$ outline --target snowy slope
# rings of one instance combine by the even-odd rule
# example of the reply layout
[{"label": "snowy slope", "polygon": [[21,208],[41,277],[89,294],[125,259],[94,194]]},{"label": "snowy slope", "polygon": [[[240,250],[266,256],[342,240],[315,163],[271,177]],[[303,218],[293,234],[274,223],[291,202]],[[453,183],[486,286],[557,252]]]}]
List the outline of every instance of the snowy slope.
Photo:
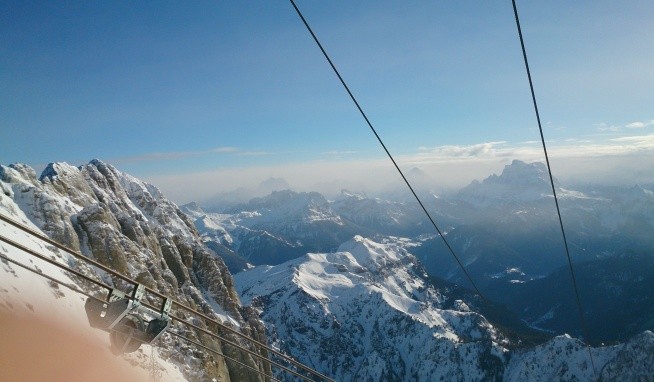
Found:
[{"label": "snowy slope", "polygon": [[[57,284],[4,259],[0,259],[0,314],[6,314],[12,317],[32,316],[36,319],[46,319],[50,322],[58,322],[73,329],[82,338],[91,338],[100,344],[104,344],[105,356],[114,358],[110,350],[107,333],[100,330],[93,329],[89,326],[84,307],[86,297],[63,286]],[[0,222],[0,234],[30,249],[45,255],[63,264],[72,264],[76,262],[71,256],[56,249],[4,222]],[[40,260],[4,242],[0,242],[0,254],[37,270],[69,285],[76,285],[75,281],[65,272],[56,266]],[[144,381],[151,375],[152,365],[150,356],[153,350],[150,345],[143,345],[137,352],[127,355],[123,358],[115,358],[127,368],[136,368],[134,375],[141,375]],[[0,196],[0,213],[33,229],[39,231],[11,199],[11,189],[5,184],[0,182],[3,192]],[[187,381],[179,365],[155,356],[156,369],[162,377],[162,381]],[[101,290],[94,290],[99,294]]]},{"label": "snowy slope", "polygon": [[[397,243],[382,244],[357,236],[332,253],[313,253],[277,266],[262,266],[235,275],[235,282],[244,303],[250,303],[258,309],[277,345],[298,359],[342,381],[467,381],[500,380],[513,381],[594,380],[585,347],[579,340],[565,336],[558,337],[534,348],[514,350],[511,341],[485,319],[460,300],[448,309],[443,309],[448,291],[434,287],[418,262]],[[653,376],[654,346],[650,333],[646,332],[625,345],[592,349],[598,376],[606,366],[622,372],[601,377],[612,381],[633,380],[645,376]],[[635,370],[625,364],[630,358],[644,361]]]},{"label": "snowy slope", "polygon": [[380,244],[358,236],[342,245],[336,253],[312,254],[274,267],[264,266],[234,275],[244,303],[250,302],[261,310],[261,317],[268,323],[281,348],[303,361],[343,381],[444,380],[466,381],[492,378],[502,371],[482,365],[503,365],[506,350],[501,344],[506,341],[481,315],[466,310],[463,303],[460,310],[446,310],[440,308],[441,297],[438,290],[429,284],[421,266],[399,246],[394,244]]},{"label": "snowy slope", "polygon": [[[504,377],[506,381],[515,382],[529,380],[538,381],[648,381],[654,379],[654,334],[650,331],[646,331],[622,344],[597,348],[588,348],[580,341],[567,335],[557,337],[546,343],[525,351],[516,351],[512,356]],[[592,355],[592,363],[590,357],[589,350]]]},{"label": "snowy slope", "polygon": [[[110,165],[96,160],[78,168],[62,163],[51,163],[38,178],[33,169],[23,165],[0,166],[0,180],[2,184],[3,212],[30,223],[55,240],[187,305],[200,310],[205,314],[259,336],[264,336],[261,324],[249,318],[250,310],[241,307],[230,274],[221,260],[203,244],[191,221],[155,187],[119,171]],[[167,338],[161,349],[161,357],[181,366],[185,377],[193,379],[240,379],[249,374],[240,367],[216,358],[194,346]],[[260,367],[251,357],[226,349],[233,356],[254,367]],[[113,285],[116,281],[107,275],[98,273],[104,282]],[[187,332],[192,339],[200,339],[195,332]],[[205,343],[220,349],[220,344],[211,341]],[[65,259],[72,266],[79,266],[75,262]],[[31,290],[16,286],[19,291]],[[11,292],[15,289],[4,287]]]},{"label": "snowy slope", "polygon": [[195,205],[187,206],[184,210],[194,222],[204,241],[216,243],[234,252],[252,264],[278,264],[297,257],[309,251],[324,251],[336,249],[340,243],[358,233],[357,229],[343,220],[331,207],[330,203],[319,193],[300,193],[287,190],[276,191],[265,197],[255,198],[248,203],[237,206],[224,213],[206,213]]}]

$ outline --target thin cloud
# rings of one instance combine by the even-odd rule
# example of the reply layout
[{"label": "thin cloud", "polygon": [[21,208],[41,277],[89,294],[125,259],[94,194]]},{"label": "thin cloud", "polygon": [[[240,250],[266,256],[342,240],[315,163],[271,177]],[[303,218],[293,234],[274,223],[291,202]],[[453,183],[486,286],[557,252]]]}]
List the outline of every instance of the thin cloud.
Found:
[{"label": "thin cloud", "polygon": [[177,152],[160,152],[148,153],[141,155],[116,158],[114,161],[121,163],[135,162],[157,161],[168,160],[176,160],[193,156],[199,155],[199,152],[186,151],[179,151]]},{"label": "thin cloud", "polygon": [[626,125],[625,127],[630,128],[636,129],[639,128],[643,128],[647,125],[645,123],[641,122],[633,122],[631,123]]},{"label": "thin cloud", "polygon": [[646,135],[634,136],[615,138],[610,140],[619,144],[627,144],[622,146],[627,150],[631,151],[644,150],[654,150],[654,134],[650,134]]},{"label": "thin cloud", "polygon": [[[372,158],[362,159],[301,161],[279,165],[259,165],[235,168],[226,167],[197,173],[160,174],[148,180],[159,186],[174,200],[181,202],[206,199],[221,191],[229,191],[238,187],[256,188],[261,181],[271,177],[282,177],[300,191],[317,191],[336,194],[343,188],[354,190],[372,191],[393,185],[401,184],[401,180],[388,159],[380,155]],[[654,171],[650,165],[654,159],[654,133],[603,139],[599,137],[586,137],[575,141],[548,143],[548,152],[555,167],[555,176],[576,182],[601,180],[623,184],[633,184],[649,182],[654,178]],[[503,167],[514,159],[519,159],[527,162],[544,161],[543,151],[538,142],[514,142],[498,141],[466,145],[452,145],[433,147],[419,147],[414,152],[396,156],[397,163],[404,169],[418,166],[435,179],[435,186],[453,189],[464,186],[474,179],[483,179],[493,173],[500,173]],[[262,155],[266,152],[238,152],[231,155]],[[190,190],[188,184],[196,185]]]},{"label": "thin cloud", "polygon": [[218,147],[211,150],[210,151],[210,152],[217,153],[235,153],[239,151],[239,149],[235,147],[231,147],[227,146],[228,147]]},{"label": "thin cloud", "polygon": [[[230,191],[238,187],[255,188],[262,181],[271,177],[285,178],[297,191],[319,191],[335,195],[344,188],[356,191],[374,192],[390,185],[397,186],[403,183],[387,158],[380,156],[375,158],[337,161],[329,160],[317,160],[305,162],[286,163],[282,165],[259,165],[243,168],[221,168],[195,173],[189,172],[165,174],[149,177],[148,181],[158,186],[175,201],[183,203],[195,200],[205,200],[222,191]],[[654,169],[649,165],[654,159],[654,134],[629,136],[605,140],[568,142],[547,146],[557,178],[578,182],[594,182],[598,180],[620,184],[633,184],[649,182],[654,178]],[[500,173],[503,167],[515,158],[527,162],[544,161],[542,147],[523,143],[497,142],[486,142],[467,146],[444,146],[429,148],[422,147],[414,153],[395,157],[398,163],[403,169],[419,166],[434,180],[434,186],[453,189],[465,186],[475,179],[483,179],[493,173]]]},{"label": "thin cloud", "polygon": [[597,128],[598,131],[603,132],[617,132],[621,130],[621,126],[612,125],[602,122],[603,123],[594,124],[593,126]]},{"label": "thin cloud", "polygon": [[419,150],[425,152],[429,155],[432,155],[446,157],[490,157],[495,156],[497,146],[505,144],[505,141],[499,141],[495,142],[488,142],[471,145],[462,146],[460,145],[449,145],[439,146],[431,149],[420,146]]},{"label": "thin cloud", "polygon": [[333,156],[353,155],[360,153],[357,151],[342,151],[335,150],[331,151],[323,152],[321,153],[322,155]]},{"label": "thin cloud", "polygon": [[245,151],[243,152],[237,152],[236,155],[241,156],[264,156],[272,154],[270,152],[262,151]]},{"label": "thin cloud", "polygon": [[636,121],[625,125],[626,128],[633,129],[642,129],[654,125],[654,120],[649,120],[651,121],[646,121],[644,122],[640,121]]},{"label": "thin cloud", "polygon": [[642,129],[646,128],[650,126],[654,126],[654,120],[647,121],[636,121],[623,125],[608,124],[604,122],[592,125],[597,128],[598,131],[605,132],[618,132],[624,129]]},{"label": "thin cloud", "polygon": [[[400,157],[403,164],[410,165],[420,165],[459,162],[476,162],[507,158],[523,158],[527,160],[543,160],[543,151],[541,146],[533,144],[538,142],[527,141],[514,144],[506,142],[488,142],[465,146],[442,146],[429,149],[421,146],[416,153]],[[654,151],[654,134],[620,137],[602,141],[586,139],[568,139],[560,142],[552,141],[548,142],[548,153],[559,158],[574,158],[625,155],[646,151]]]},{"label": "thin cloud", "polygon": [[151,161],[159,161],[178,160],[187,158],[213,154],[233,154],[240,155],[247,154],[234,147],[219,147],[207,150],[185,151],[154,152],[152,153],[146,153],[141,155],[121,157],[113,160],[111,162],[122,163],[146,162]]}]

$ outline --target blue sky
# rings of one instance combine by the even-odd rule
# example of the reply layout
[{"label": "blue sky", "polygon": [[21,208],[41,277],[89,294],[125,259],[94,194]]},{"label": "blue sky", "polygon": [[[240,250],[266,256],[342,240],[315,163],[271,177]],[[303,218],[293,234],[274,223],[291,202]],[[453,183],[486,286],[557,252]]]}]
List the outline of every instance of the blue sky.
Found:
[{"label": "blue sky", "polygon": [[[188,184],[202,184],[205,193],[260,181],[272,175],[322,184],[351,170],[350,177],[361,179],[361,174],[391,166],[287,1],[148,2],[1,2],[0,12],[0,163],[26,162],[37,169],[54,160],[79,165],[98,157],[131,174],[148,179],[181,201]],[[462,184],[513,159],[538,160],[538,136],[510,1],[443,1],[439,2],[359,1],[297,1],[299,5],[389,148],[407,166],[430,168],[439,179],[461,178]],[[575,175],[570,156],[586,163],[586,175],[611,163],[620,174],[634,164],[634,181],[654,181],[652,154],[654,150],[654,8],[650,1],[518,2],[546,138],[551,146],[555,173]],[[456,168],[452,163],[464,163],[469,167]],[[479,169],[461,175],[461,169]],[[207,176],[218,181],[201,183]]]}]

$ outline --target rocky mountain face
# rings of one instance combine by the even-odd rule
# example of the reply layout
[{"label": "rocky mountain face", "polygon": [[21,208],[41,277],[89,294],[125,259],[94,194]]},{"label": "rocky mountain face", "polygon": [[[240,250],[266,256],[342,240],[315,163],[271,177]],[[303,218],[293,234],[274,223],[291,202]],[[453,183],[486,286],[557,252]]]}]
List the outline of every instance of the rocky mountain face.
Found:
[{"label": "rocky mountain face", "polygon": [[[489,206],[496,205],[499,201],[503,204],[515,204],[538,200],[552,195],[548,172],[546,167],[542,162],[526,163],[515,159],[510,165],[506,165],[503,171],[500,175],[491,175],[480,182],[476,180],[469,185],[458,192],[457,197],[461,200],[472,204],[476,206]],[[555,186],[559,182],[555,181]]]},{"label": "rocky mountain face", "polygon": [[303,362],[342,381],[511,381],[592,380],[615,381],[651,378],[654,373],[654,334],[646,332],[619,346],[590,348],[596,368],[593,372],[586,348],[579,340],[566,336],[553,338],[535,347],[525,347],[496,327],[464,300],[452,300],[451,291],[434,283],[417,260],[404,249],[407,243],[393,242],[382,244],[358,236],[331,253],[310,253],[300,258],[275,266],[262,266],[235,275],[236,284],[243,301],[258,309],[276,345]]},{"label": "rocky mountain face", "polygon": [[[249,308],[242,307],[235,289],[232,277],[220,257],[204,245],[192,221],[174,204],[165,198],[157,188],[121,172],[110,165],[96,160],[78,168],[62,163],[49,164],[39,177],[31,167],[19,164],[0,167],[0,181],[3,191],[3,214],[14,216],[23,214],[37,227],[53,239],[130,277],[203,313],[236,327],[252,336],[265,340],[264,329]],[[257,380],[257,375],[240,366],[211,355],[185,343],[169,339],[161,351],[163,357],[185,366],[187,380]],[[250,366],[262,370],[266,370],[250,356],[216,342],[202,339],[202,343],[216,348]],[[125,286],[103,274],[98,275],[119,288]],[[186,334],[196,341],[200,340],[196,333],[187,330]]]}]

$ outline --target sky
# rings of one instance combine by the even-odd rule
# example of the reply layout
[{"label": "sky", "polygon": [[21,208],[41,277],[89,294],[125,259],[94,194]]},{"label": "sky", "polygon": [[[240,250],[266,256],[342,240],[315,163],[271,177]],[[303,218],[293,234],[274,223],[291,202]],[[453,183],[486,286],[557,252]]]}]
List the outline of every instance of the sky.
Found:
[{"label": "sky", "polygon": [[[156,1],[68,2],[4,1],[0,5],[0,164],[25,163],[39,171],[50,161],[81,165],[96,157],[159,187],[177,203],[206,199],[220,192],[255,186],[269,177],[284,177],[293,188],[304,190],[372,189],[402,181],[338,81],[288,1]],[[421,168],[440,188],[459,187],[498,171],[513,159],[535,161],[544,159],[510,1],[296,1],[387,146],[404,169]],[[517,1],[553,173],[559,179],[582,182],[654,183],[654,8],[650,1],[598,1]]]}]

